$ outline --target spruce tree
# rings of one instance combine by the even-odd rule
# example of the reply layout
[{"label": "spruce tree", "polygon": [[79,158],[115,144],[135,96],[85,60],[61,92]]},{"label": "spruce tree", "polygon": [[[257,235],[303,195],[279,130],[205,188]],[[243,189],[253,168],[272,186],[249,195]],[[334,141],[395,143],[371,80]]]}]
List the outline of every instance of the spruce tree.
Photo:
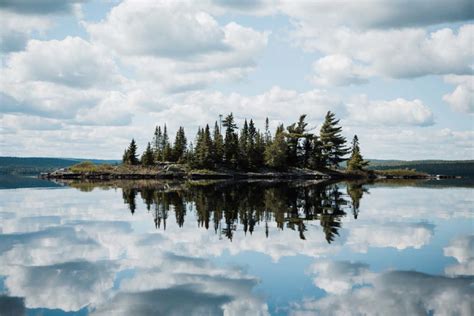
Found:
[{"label": "spruce tree", "polygon": [[145,151],[142,155],[141,160],[141,164],[144,166],[152,166],[154,162],[154,157],[150,142],[148,144]]},{"label": "spruce tree", "polygon": [[154,157],[156,162],[161,161],[163,161],[162,156],[162,133],[160,125],[159,127],[158,125],[155,129],[153,140],[153,147]]},{"label": "spruce tree", "polygon": [[161,145],[162,151],[162,160],[164,161],[168,161],[172,160],[172,149],[170,144],[168,135],[166,123],[164,126],[163,132]]},{"label": "spruce tree", "polygon": [[137,147],[136,143],[134,139],[133,138],[127,150],[125,151],[124,156],[123,162],[126,164],[132,165],[136,165],[139,164],[139,161],[137,157]]},{"label": "spruce tree", "polygon": [[224,152],[224,141],[219,127],[217,121],[215,123],[213,134],[213,153],[214,159],[217,164],[219,164],[223,162]]},{"label": "spruce tree", "polygon": [[283,124],[277,128],[273,141],[270,145],[265,148],[264,157],[265,155],[265,164],[269,167],[277,169],[285,169],[287,166],[287,143],[285,139],[284,130]]},{"label": "spruce tree", "polygon": [[244,169],[248,169],[249,165],[249,154],[250,150],[249,143],[249,128],[247,120],[245,119],[243,127],[241,130],[239,140],[239,165]]},{"label": "spruce tree", "polygon": [[224,154],[224,162],[230,165],[235,167],[239,160],[239,142],[237,132],[236,134],[237,125],[235,124],[233,114],[231,113],[223,120],[223,125],[226,129],[225,133]]},{"label": "spruce tree", "polygon": [[173,161],[182,163],[184,161],[186,152],[187,145],[187,141],[183,127],[179,127],[179,128],[176,134],[174,145],[172,150],[173,150],[172,159]]},{"label": "spruce tree", "polygon": [[304,167],[308,159],[310,152],[306,152],[306,150],[311,150],[310,142],[313,136],[313,135],[307,132],[307,127],[308,123],[305,122],[306,115],[304,114],[300,116],[299,121],[287,127],[287,133],[286,133],[288,144],[288,162],[289,166],[297,166]]},{"label": "spruce tree", "polygon": [[347,169],[350,170],[361,170],[368,165],[369,162],[364,160],[360,152],[359,141],[357,135],[354,135],[352,143],[351,157],[349,159],[347,163]]},{"label": "spruce tree", "polygon": [[325,120],[321,128],[320,133],[320,139],[322,148],[322,152],[323,160],[325,164],[333,167],[338,167],[340,162],[347,160],[343,157],[349,153],[349,149],[345,147],[346,141],[345,137],[341,135],[342,128],[338,126],[339,120],[336,120],[334,113],[328,111],[326,115]]}]

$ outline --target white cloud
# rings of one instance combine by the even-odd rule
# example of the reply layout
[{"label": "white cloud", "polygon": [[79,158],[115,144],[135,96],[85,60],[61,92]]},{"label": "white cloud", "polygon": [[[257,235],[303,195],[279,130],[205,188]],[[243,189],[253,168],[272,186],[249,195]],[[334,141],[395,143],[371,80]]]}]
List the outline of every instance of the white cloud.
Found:
[{"label": "white cloud", "polygon": [[447,256],[454,257],[459,263],[452,265],[445,268],[445,273],[450,276],[463,275],[474,275],[474,235],[469,236],[461,236],[453,239],[447,247],[443,248],[444,255]]},{"label": "white cloud", "polygon": [[354,64],[351,59],[344,55],[335,54],[337,55],[329,55],[321,58],[313,63],[313,75],[310,79],[314,84],[324,86],[341,86],[353,84],[360,84],[367,83],[368,72],[366,68],[362,66]]},{"label": "white cloud", "polygon": [[91,35],[93,41],[111,48],[121,55],[124,63],[134,69],[138,78],[156,81],[165,91],[180,91],[201,88],[217,81],[242,79],[255,67],[257,57],[266,46],[268,39],[268,32],[259,32],[232,22],[222,26],[209,14],[194,7],[187,3],[136,1],[125,1],[112,9],[106,20],[93,24],[85,24],[86,28]]},{"label": "white cloud", "polygon": [[391,101],[379,100],[371,101],[364,95],[353,98],[352,102],[347,105],[349,114],[349,120],[352,122],[367,125],[400,126],[428,126],[434,124],[433,114],[430,108],[423,104],[421,100],[416,99],[411,101],[400,98]]},{"label": "white cloud", "polygon": [[461,76],[449,75],[444,77],[445,82],[456,85],[456,87],[452,93],[446,94],[443,96],[443,100],[449,104],[454,111],[465,113],[474,113],[474,76]]},{"label": "white cloud", "polygon": [[39,81],[50,82],[77,88],[89,88],[93,86],[120,84],[117,68],[113,60],[102,50],[79,37],[68,37],[62,40],[53,40],[45,41],[33,40],[29,41],[25,51],[13,53],[8,57],[2,76],[7,76],[8,78],[1,81],[12,81],[16,83],[27,81]]},{"label": "white cloud", "polygon": [[21,15],[9,12],[0,11],[0,52],[5,53],[22,50],[26,45],[29,38],[33,32],[43,32],[51,26],[51,20],[41,17],[31,16],[27,18]]},{"label": "white cloud", "polygon": [[384,223],[365,225],[354,225],[350,227],[346,245],[347,244],[356,251],[365,252],[370,248],[394,248],[398,250],[403,250],[409,248],[413,248],[418,249],[429,243],[434,233],[434,225],[424,223],[384,222]]},{"label": "white cloud", "polygon": [[[327,275],[322,277],[329,279],[333,277],[344,280],[346,287],[318,300],[314,299],[307,299],[300,303],[293,305],[292,315],[385,315],[424,315],[432,313],[442,315],[469,315],[472,308],[471,298],[474,293],[472,286],[473,278],[451,278],[443,276],[435,276],[418,272],[400,271],[394,271],[370,274],[365,268],[361,268],[359,263],[343,263],[331,262],[336,268],[327,270]],[[359,287],[353,288],[356,284]]]},{"label": "white cloud", "polygon": [[474,25],[469,24],[461,26],[457,32],[449,28],[444,28],[430,33],[422,29],[400,29],[359,31],[345,27],[339,27],[333,30],[321,29],[308,29],[303,26],[297,29],[295,34],[305,49],[313,51],[319,51],[326,54],[341,54],[368,65],[371,72],[382,76],[394,78],[410,78],[428,75],[457,74],[461,75],[470,73],[472,69],[472,61],[474,57],[474,52],[471,47]]}]

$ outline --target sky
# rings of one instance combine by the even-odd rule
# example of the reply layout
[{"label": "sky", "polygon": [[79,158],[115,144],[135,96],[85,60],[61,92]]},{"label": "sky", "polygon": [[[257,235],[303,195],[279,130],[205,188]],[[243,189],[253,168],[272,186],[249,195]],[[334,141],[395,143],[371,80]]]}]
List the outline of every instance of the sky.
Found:
[{"label": "sky", "polygon": [[233,113],[239,123],[251,118],[263,129],[265,118],[269,117],[271,128],[296,121],[301,114],[307,114],[310,127],[317,133],[327,111],[333,111],[340,120],[344,135],[350,140],[354,134],[358,135],[364,157],[375,159],[474,159],[474,2],[467,0],[440,0],[294,1],[274,0],[126,1],[0,0],[0,156],[37,156],[119,159],[131,139],[135,138],[141,151],[151,139],[156,125],[166,125],[173,138],[178,126],[184,126],[189,141],[193,141],[198,127],[219,119],[219,114]]}]

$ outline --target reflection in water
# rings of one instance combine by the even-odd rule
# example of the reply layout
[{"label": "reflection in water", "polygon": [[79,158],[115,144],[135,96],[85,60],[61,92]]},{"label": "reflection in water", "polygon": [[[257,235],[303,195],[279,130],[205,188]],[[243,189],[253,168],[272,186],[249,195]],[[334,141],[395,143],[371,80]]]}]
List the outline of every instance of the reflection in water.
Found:
[{"label": "reflection in water", "polygon": [[183,226],[187,210],[194,208],[199,226],[208,229],[212,227],[217,234],[222,235],[231,240],[237,227],[241,225],[244,232],[252,234],[256,225],[265,225],[265,233],[268,238],[268,223],[272,221],[276,222],[279,229],[290,229],[298,232],[300,238],[305,240],[306,222],[318,220],[323,229],[327,242],[331,243],[335,238],[341,225],[341,218],[345,216],[347,208],[352,209],[354,219],[358,216],[360,201],[365,191],[360,184],[352,184],[347,186],[348,199],[336,184],[326,184],[315,182],[234,182],[188,183],[184,185],[175,185],[155,183],[150,182],[146,185],[123,188],[123,198],[133,215],[136,210],[136,199],[139,194],[145,204],[148,211],[152,212],[156,228],[166,229],[166,224],[172,210],[178,226]]},{"label": "reflection in water", "polygon": [[474,287],[474,237],[472,233],[472,192],[465,188],[421,188],[410,185],[345,183],[291,182],[171,182],[128,181],[101,183],[69,183],[78,190],[68,188],[49,190],[28,189],[0,191],[0,315],[64,315],[71,311],[75,315],[315,315],[373,315],[471,315]]}]

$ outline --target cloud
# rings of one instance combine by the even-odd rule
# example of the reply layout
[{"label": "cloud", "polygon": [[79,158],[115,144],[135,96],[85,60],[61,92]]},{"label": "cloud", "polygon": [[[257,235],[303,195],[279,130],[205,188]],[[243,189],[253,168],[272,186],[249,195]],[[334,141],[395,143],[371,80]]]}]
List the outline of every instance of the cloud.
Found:
[{"label": "cloud", "polygon": [[465,113],[474,113],[474,76],[463,76],[447,75],[444,79],[447,83],[456,85],[456,87],[452,93],[446,94],[443,96],[443,100],[448,103],[453,110],[458,112]]},{"label": "cloud", "polygon": [[452,265],[445,268],[445,273],[450,276],[463,275],[474,275],[474,234],[469,236],[461,236],[456,238],[452,240],[448,246],[443,248],[443,252],[445,256],[454,257],[459,263]]},{"label": "cloud", "polygon": [[0,11],[0,53],[6,53],[23,50],[29,38],[33,32],[43,32],[51,26],[51,20],[41,17],[31,16],[27,18],[19,14],[12,13],[10,12]]},{"label": "cloud", "polygon": [[29,41],[25,51],[14,53],[9,56],[6,62],[6,69],[2,70],[4,76],[9,76],[2,81],[38,81],[49,82],[76,88],[89,88],[93,86],[108,85],[116,84],[120,83],[117,67],[112,59],[102,50],[79,37],[71,37],[69,36],[62,40],[53,40],[45,41],[33,40]]},{"label": "cloud", "polygon": [[69,0],[67,1],[59,0],[3,0],[0,3],[0,9],[14,12],[24,14],[40,15],[45,14],[57,14],[70,13],[74,11],[76,4],[86,1],[84,0]]},{"label": "cloud", "polygon": [[330,0],[316,1],[305,1],[281,1],[280,6],[280,10],[290,16],[311,25],[315,28],[320,27],[326,27],[346,25],[347,27],[359,29],[383,29],[412,27],[455,22],[468,21],[474,19],[474,12],[472,9],[472,3],[468,0],[455,0],[448,3],[442,0],[423,0],[414,2],[409,0],[395,1],[386,0],[374,1],[361,1],[355,2],[348,0],[335,2]]},{"label": "cloud", "polygon": [[329,55],[321,58],[313,63],[313,70],[314,74],[310,79],[315,85],[328,86],[342,86],[346,85],[367,83],[368,71],[362,66],[354,64],[352,60],[346,56],[337,54],[335,55]]},{"label": "cloud", "polygon": [[94,42],[114,50],[121,56],[123,63],[132,68],[140,80],[151,80],[157,82],[164,91],[176,92],[201,88],[217,81],[241,79],[255,68],[257,57],[267,45],[269,33],[256,31],[232,22],[222,26],[209,14],[186,3],[134,1],[125,1],[112,9],[105,20],[98,23],[84,24]]},{"label": "cloud", "polygon": [[[471,285],[474,280],[472,277],[464,278],[452,278],[441,276],[435,276],[418,272],[398,271],[375,273],[369,278],[363,277],[367,273],[366,269],[360,269],[360,263],[341,263],[333,262],[336,268],[327,272],[340,273],[336,278],[346,279],[348,286],[345,291],[340,291],[318,300],[314,299],[308,299],[293,306],[292,315],[347,315],[351,314],[364,315],[425,315],[430,313],[444,315],[469,315],[473,307],[471,298],[474,292]],[[330,279],[333,275],[329,273],[321,278]]]},{"label": "cloud", "polygon": [[365,252],[370,248],[394,248],[398,250],[403,250],[409,248],[413,248],[418,249],[429,243],[434,233],[434,225],[423,223],[385,222],[376,224],[372,223],[369,225],[364,224],[351,226],[349,230],[349,234],[347,238],[347,243],[354,251]]},{"label": "cloud", "polygon": [[112,287],[116,268],[115,264],[110,262],[96,262],[92,263],[85,261],[80,261],[76,262],[69,262],[46,266],[29,266],[31,267],[18,266],[10,267],[5,284],[11,294],[25,298],[27,308],[38,308],[61,309],[65,311],[76,311],[94,302],[101,300],[106,291]]},{"label": "cloud", "polygon": [[349,120],[355,123],[367,125],[400,126],[427,126],[435,124],[433,114],[430,108],[423,104],[422,100],[416,99],[411,101],[400,98],[391,101],[379,100],[371,101],[364,95],[353,98],[352,102],[347,105],[349,114]]},{"label": "cloud", "polygon": [[474,32],[474,25],[468,24],[460,27],[457,32],[450,28],[439,29],[430,33],[422,29],[400,29],[360,31],[341,26],[334,29],[308,29],[303,26],[298,27],[294,34],[304,48],[311,51],[317,51],[327,54],[341,54],[366,65],[372,73],[391,78],[411,78],[429,75],[458,74],[459,75],[470,74],[472,70],[472,61],[474,53],[471,47],[471,39]]}]

